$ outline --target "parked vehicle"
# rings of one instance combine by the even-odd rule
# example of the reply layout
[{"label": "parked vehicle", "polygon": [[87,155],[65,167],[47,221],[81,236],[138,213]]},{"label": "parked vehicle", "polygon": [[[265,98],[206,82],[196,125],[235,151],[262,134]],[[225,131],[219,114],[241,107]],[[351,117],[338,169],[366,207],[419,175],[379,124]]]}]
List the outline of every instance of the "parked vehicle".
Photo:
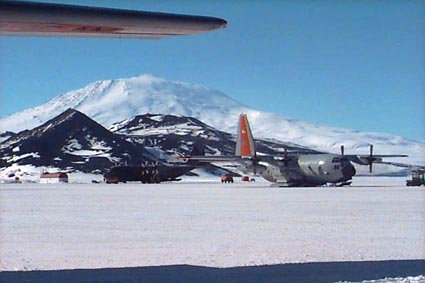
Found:
[{"label": "parked vehicle", "polygon": [[241,176],[241,181],[244,182],[255,182],[255,179],[253,178],[248,177],[250,176],[243,176],[242,178]]},{"label": "parked vehicle", "polygon": [[406,183],[407,186],[418,186],[425,185],[425,183],[424,172],[416,171],[412,171],[412,178],[411,180],[407,180]]},{"label": "parked vehicle", "polygon": [[234,182],[233,177],[233,176],[227,174],[223,174],[221,177],[221,182],[224,183],[232,183]]},{"label": "parked vehicle", "polygon": [[241,176],[241,181],[244,182],[250,182],[250,180],[249,176],[243,176],[242,178]]}]

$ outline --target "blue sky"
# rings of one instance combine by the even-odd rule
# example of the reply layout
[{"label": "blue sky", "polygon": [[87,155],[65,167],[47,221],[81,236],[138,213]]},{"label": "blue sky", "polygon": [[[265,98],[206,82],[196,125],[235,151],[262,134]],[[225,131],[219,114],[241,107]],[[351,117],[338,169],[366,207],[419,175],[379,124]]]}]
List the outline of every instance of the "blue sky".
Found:
[{"label": "blue sky", "polygon": [[8,37],[0,37],[0,85],[1,101],[0,116],[4,117],[18,111],[41,104],[58,95],[84,86],[96,80],[124,78],[146,73],[157,75],[166,79],[195,83],[219,90],[250,107],[321,125],[349,128],[361,131],[385,132],[425,142],[425,16],[425,1],[231,1],[67,1],[51,0],[50,2],[214,16],[226,19],[229,25],[226,29],[198,35],[175,37],[160,40]]}]

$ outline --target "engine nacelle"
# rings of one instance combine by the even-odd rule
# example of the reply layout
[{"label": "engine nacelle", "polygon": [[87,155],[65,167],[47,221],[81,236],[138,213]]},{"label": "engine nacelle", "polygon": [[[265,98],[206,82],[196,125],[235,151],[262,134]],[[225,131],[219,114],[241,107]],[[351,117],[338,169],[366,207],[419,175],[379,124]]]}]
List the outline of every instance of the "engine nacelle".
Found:
[{"label": "engine nacelle", "polygon": [[368,165],[373,162],[380,162],[384,159],[376,157],[362,156],[358,156],[357,159],[359,161],[358,163],[362,165]]}]

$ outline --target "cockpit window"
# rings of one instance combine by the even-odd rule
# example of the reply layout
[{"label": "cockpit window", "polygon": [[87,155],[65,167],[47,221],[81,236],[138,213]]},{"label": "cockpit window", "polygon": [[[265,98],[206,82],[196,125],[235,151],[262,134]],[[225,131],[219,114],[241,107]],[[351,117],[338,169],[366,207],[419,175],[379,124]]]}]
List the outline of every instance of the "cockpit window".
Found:
[{"label": "cockpit window", "polygon": [[337,157],[335,157],[332,159],[332,163],[337,163],[341,162],[341,158]]}]

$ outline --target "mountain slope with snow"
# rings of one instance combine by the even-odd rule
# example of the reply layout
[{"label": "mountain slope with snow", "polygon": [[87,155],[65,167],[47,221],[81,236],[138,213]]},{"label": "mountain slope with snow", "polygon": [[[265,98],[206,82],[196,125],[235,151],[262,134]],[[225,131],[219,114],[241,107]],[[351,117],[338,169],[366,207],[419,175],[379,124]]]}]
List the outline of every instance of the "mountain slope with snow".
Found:
[{"label": "mountain slope with snow", "polygon": [[138,164],[147,160],[153,160],[153,156],[141,146],[127,141],[119,136],[112,133],[85,115],[72,109],[68,109],[63,113],[40,126],[28,131],[23,131],[0,144],[0,168],[5,168],[16,165],[30,165],[38,167],[51,166],[65,170],[77,170],[83,172],[103,172],[115,164],[130,162]]},{"label": "mountain slope with snow", "polygon": [[[113,124],[110,128],[110,132],[124,137],[129,141],[147,147],[151,147],[158,148],[166,152],[187,155],[191,153],[194,145],[201,147],[207,155],[235,155],[236,139],[235,134],[231,134],[221,131],[210,126],[193,117],[158,114],[144,114]],[[279,154],[283,155],[286,148],[289,153],[315,153],[316,151],[290,143],[282,143],[284,142],[255,139],[257,150],[260,154]]]},{"label": "mountain slope with snow", "polygon": [[369,144],[375,144],[375,154],[389,154],[402,153],[411,156],[406,159],[398,159],[394,161],[418,164],[424,164],[425,158],[425,144],[405,139],[401,137],[379,133],[367,133],[346,129],[318,126],[304,122],[291,120],[275,114],[258,111],[245,106],[218,91],[194,84],[168,81],[164,79],[150,75],[143,75],[131,78],[103,81],[98,81],[78,90],[72,91],[56,97],[44,104],[0,119],[0,131],[18,131],[35,127],[54,117],[70,107],[81,111],[105,127],[137,115],[148,113],[155,113],[179,115],[194,117],[213,127],[229,133],[235,133],[237,126],[237,118],[240,113],[246,113],[249,117],[254,136],[260,138],[270,138],[302,145],[321,151],[338,152],[341,144],[345,145],[347,153],[358,154],[367,154]]},{"label": "mountain slope with snow", "polygon": [[246,109],[237,102],[219,92],[201,86],[178,82],[172,82],[149,75],[144,75],[133,78],[103,81],[98,81],[78,90],[72,91],[56,97],[44,104],[12,115],[0,120],[2,132],[7,129],[14,132],[34,127],[59,114],[68,108],[72,108],[86,114],[99,123],[106,127],[116,122],[138,115],[148,113],[175,114],[184,116],[195,117],[203,121],[214,122],[215,126],[220,123],[233,112],[237,114]]}]

